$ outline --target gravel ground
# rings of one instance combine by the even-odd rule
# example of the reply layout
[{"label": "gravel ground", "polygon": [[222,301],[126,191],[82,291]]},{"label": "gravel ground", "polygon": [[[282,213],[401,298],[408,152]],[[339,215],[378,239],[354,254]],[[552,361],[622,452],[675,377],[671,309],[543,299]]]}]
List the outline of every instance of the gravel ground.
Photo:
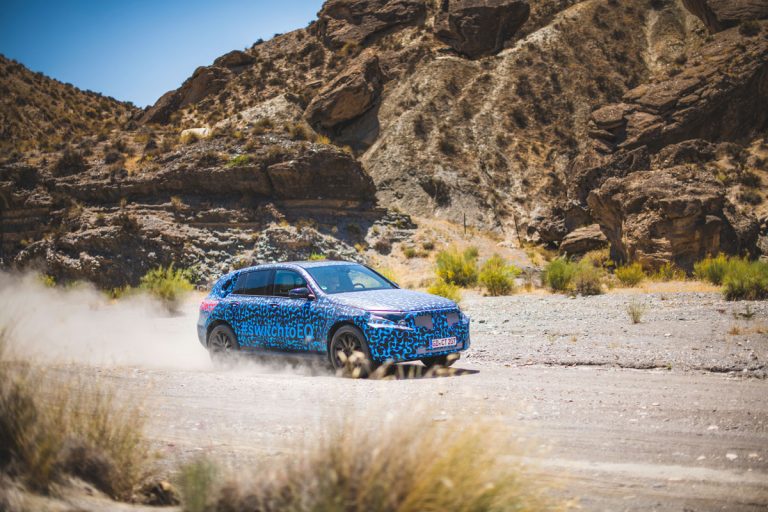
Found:
[{"label": "gravel ground", "polygon": [[[449,424],[460,419],[489,417],[515,432],[513,446],[535,481],[545,485],[554,498],[574,501],[582,510],[755,511],[768,509],[768,382],[766,378],[768,303],[726,303],[713,293],[663,293],[616,292],[596,297],[572,299],[558,295],[524,294],[499,299],[468,295],[462,304],[473,320],[471,350],[457,364],[454,376],[433,379],[363,380],[340,379],[330,374],[318,359],[254,358],[231,369],[213,368],[194,335],[195,303],[182,316],[147,320],[158,354],[179,354],[149,365],[144,357],[68,366],[65,371],[104,378],[126,393],[143,396],[149,416],[147,432],[169,472],[178,463],[205,451],[241,470],[257,461],[292,453],[346,417],[373,429],[390,414],[416,415]],[[641,302],[647,308],[641,324],[631,324],[624,307],[631,301]],[[142,354],[152,354],[146,343],[139,346]]]},{"label": "gravel ground", "polygon": [[[676,371],[696,370],[725,373],[740,373],[764,379],[768,372],[768,302],[726,302],[716,293],[656,293],[646,294],[619,292],[597,296],[572,298],[566,296],[527,294],[500,298],[468,296],[461,305],[472,318],[473,347],[468,359],[510,365],[539,364],[577,366],[606,366],[639,369],[668,369]],[[631,324],[626,307],[633,302],[645,310],[640,324]]]}]

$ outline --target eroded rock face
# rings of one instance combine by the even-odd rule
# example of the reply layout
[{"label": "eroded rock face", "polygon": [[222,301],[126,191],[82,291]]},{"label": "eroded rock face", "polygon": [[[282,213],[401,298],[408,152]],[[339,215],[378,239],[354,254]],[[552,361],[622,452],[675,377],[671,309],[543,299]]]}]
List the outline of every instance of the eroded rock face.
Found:
[{"label": "eroded rock face", "polygon": [[184,82],[180,88],[169,92],[160,97],[157,102],[142,115],[140,121],[144,123],[168,123],[171,114],[181,108],[199,101],[222,90],[233,75],[231,70],[225,67],[214,66],[198,67],[191,77]]},{"label": "eroded rock face", "polygon": [[358,118],[375,105],[378,101],[383,87],[384,77],[379,65],[378,57],[374,55],[363,55],[362,60],[340,75],[320,90],[305,111],[305,118],[314,126],[326,129],[331,129],[339,125]]},{"label": "eroded rock face", "polygon": [[[596,142],[597,149],[607,153],[617,149],[633,149],[644,145],[654,150],[683,140],[699,138],[715,141],[734,140],[749,136],[768,123],[768,41],[764,36],[742,37],[735,28],[720,34],[691,60],[692,64],[677,75],[668,79],[644,84],[627,92],[622,103],[608,105],[592,112],[590,134]],[[765,34],[768,22],[761,22]]]},{"label": "eroded rock face", "polygon": [[346,44],[361,45],[378,35],[397,27],[422,23],[426,13],[425,1],[420,0],[331,0],[324,4],[322,9],[318,14],[318,30],[325,43],[334,48],[339,48]]},{"label": "eroded rock face", "polygon": [[709,254],[717,253],[720,248],[722,232],[726,223],[722,216],[724,201],[724,191],[714,179],[685,167],[634,173],[625,178],[612,178],[606,181],[602,187],[589,195],[588,202],[593,215],[611,242],[612,254],[618,261],[638,261],[648,267],[657,267],[667,261],[673,261],[681,267],[690,269],[693,263]]},{"label": "eroded rock face", "polygon": [[721,31],[739,24],[744,21],[768,18],[768,1],[764,0],[682,0],[688,10],[701,19],[712,33]]},{"label": "eroded rock face", "polygon": [[473,58],[494,54],[503,48],[504,44],[527,20],[531,10],[526,0],[448,0],[443,2],[440,10],[435,18],[435,35],[458,52]]}]

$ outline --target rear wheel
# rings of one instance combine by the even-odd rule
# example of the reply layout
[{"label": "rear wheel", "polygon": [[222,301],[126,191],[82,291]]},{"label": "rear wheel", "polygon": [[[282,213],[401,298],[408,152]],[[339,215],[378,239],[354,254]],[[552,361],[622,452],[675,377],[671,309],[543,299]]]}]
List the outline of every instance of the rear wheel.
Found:
[{"label": "rear wheel", "polygon": [[362,332],[357,328],[349,324],[338,329],[335,333],[329,344],[328,356],[331,364],[334,370],[343,372],[355,376],[366,376],[375,369],[376,364],[371,357],[369,349]]},{"label": "rear wheel", "polygon": [[430,368],[437,366],[449,367],[455,363],[459,358],[459,354],[449,354],[445,355],[422,358],[421,361],[424,365]]},{"label": "rear wheel", "polygon": [[212,329],[208,336],[207,345],[211,359],[215,362],[221,362],[231,360],[238,351],[240,347],[235,334],[230,327],[224,324],[220,324]]}]

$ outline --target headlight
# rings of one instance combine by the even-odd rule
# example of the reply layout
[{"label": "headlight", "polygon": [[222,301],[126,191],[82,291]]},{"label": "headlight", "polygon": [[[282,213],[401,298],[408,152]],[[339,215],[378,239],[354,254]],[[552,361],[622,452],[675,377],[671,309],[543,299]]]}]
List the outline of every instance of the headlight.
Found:
[{"label": "headlight", "polygon": [[385,328],[405,330],[414,330],[408,326],[404,314],[400,313],[378,312],[370,312],[368,319],[368,325],[373,328]]}]

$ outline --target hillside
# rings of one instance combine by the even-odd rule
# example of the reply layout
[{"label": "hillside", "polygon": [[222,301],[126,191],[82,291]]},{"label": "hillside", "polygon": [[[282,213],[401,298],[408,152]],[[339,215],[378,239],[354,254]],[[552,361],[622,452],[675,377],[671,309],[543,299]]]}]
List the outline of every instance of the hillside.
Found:
[{"label": "hillside", "polygon": [[97,93],[81,90],[70,84],[66,84],[31,71],[19,63],[0,54],[0,149],[4,152],[13,150],[28,156],[30,152],[39,149],[45,151],[61,149],[68,143],[75,141],[84,136],[120,127],[138,110],[130,104],[121,102]]},{"label": "hillside", "polygon": [[[763,186],[767,177],[768,23],[758,1],[734,9],[717,0],[540,0],[452,0],[440,3],[423,0],[329,0],[309,26],[227,54],[198,69],[177,89],[164,94],[153,107],[137,112],[108,103],[67,148],[38,155],[28,150],[21,134],[12,143],[23,155],[0,170],[4,259],[8,263],[45,266],[49,272],[68,279],[86,276],[110,287],[133,281],[149,266],[175,261],[207,271],[277,257],[304,257],[319,251],[372,261],[399,243],[415,243],[431,220],[464,223],[512,248],[534,243],[574,254],[609,243],[616,261],[638,260],[651,268],[670,261],[686,268],[709,252],[768,254],[768,227]],[[31,93],[12,88],[14,98],[53,96],[38,79]],[[79,92],[77,112],[86,112],[94,96]]]}]

